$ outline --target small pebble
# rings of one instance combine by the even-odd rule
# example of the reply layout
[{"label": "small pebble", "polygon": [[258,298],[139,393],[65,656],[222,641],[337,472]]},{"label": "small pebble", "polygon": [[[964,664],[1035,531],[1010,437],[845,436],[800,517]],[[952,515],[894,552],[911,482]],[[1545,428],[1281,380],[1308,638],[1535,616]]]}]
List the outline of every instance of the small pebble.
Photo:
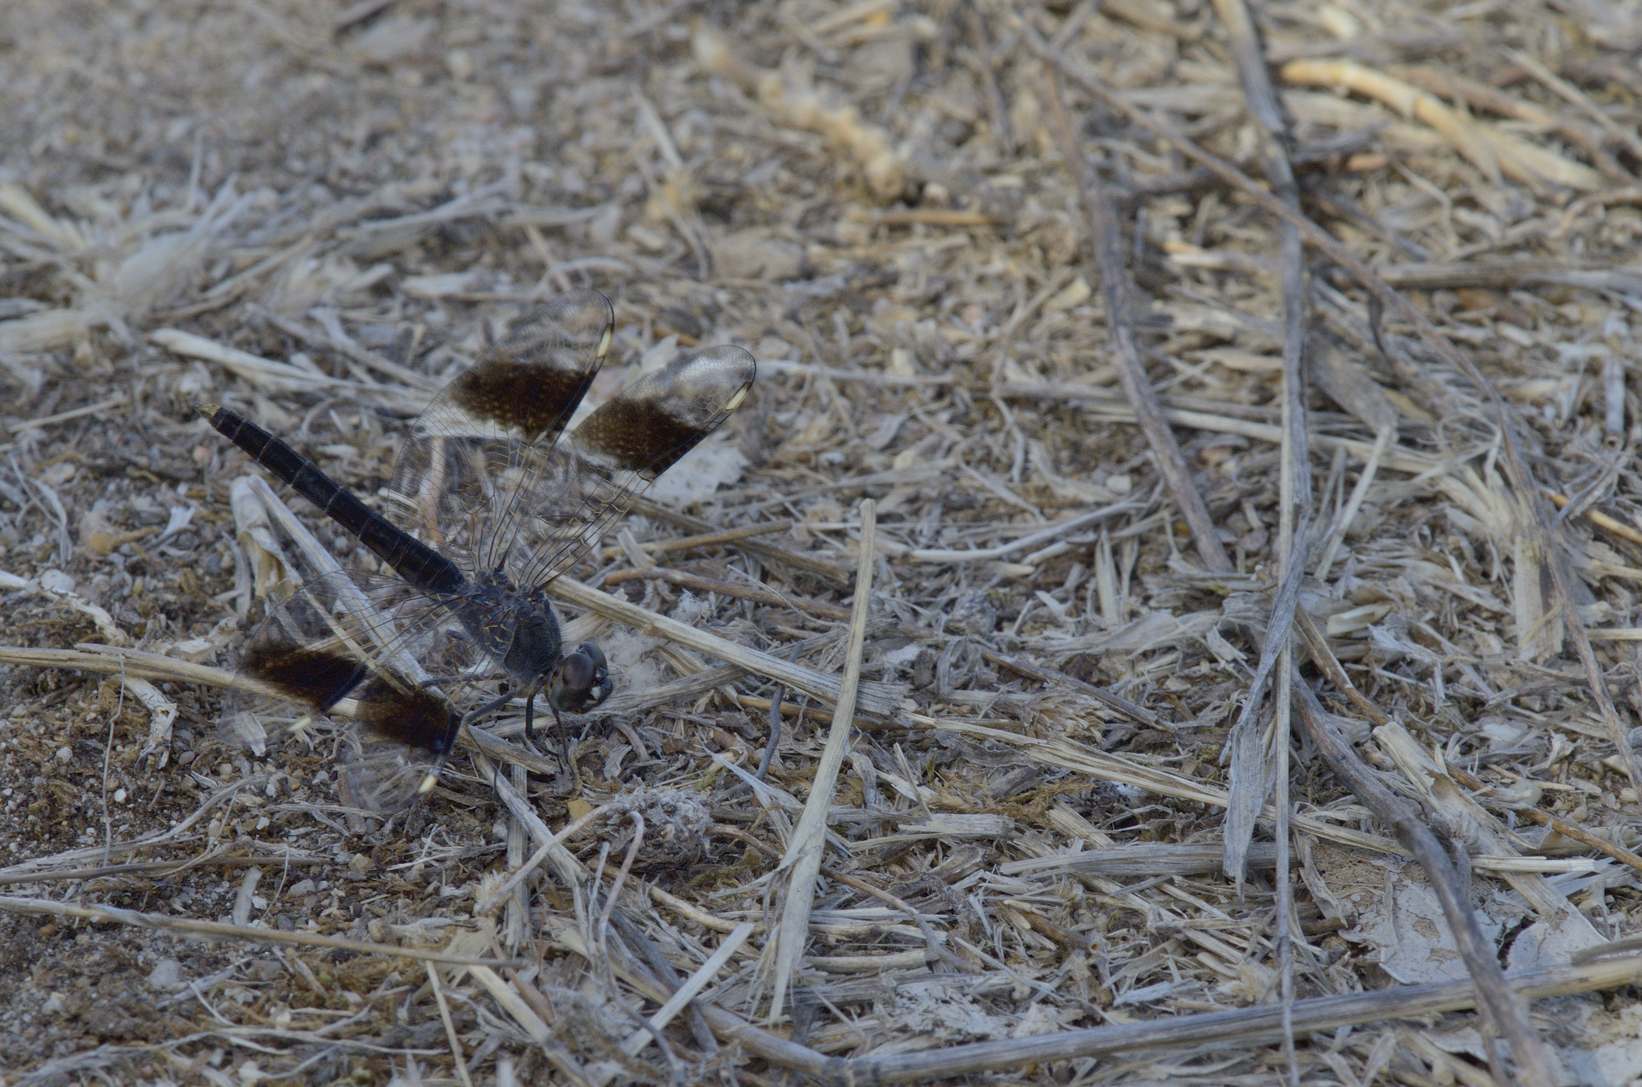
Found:
[{"label": "small pebble", "polygon": [[165,959],[158,962],[146,979],[148,984],[152,988],[164,991],[171,991],[180,988],[182,984],[180,963],[174,959]]}]

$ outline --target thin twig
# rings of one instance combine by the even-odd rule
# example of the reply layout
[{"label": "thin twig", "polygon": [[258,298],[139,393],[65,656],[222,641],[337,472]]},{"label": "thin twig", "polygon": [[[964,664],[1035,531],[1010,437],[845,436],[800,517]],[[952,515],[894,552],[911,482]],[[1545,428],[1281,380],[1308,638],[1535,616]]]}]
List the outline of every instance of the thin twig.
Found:
[{"label": "thin twig", "polygon": [[[623,623],[642,632],[662,637],[715,657],[748,671],[801,690],[834,705],[842,695],[840,679],[738,644],[585,585],[564,575],[553,580],[547,587],[551,596]],[[882,716],[894,714],[904,692],[897,685],[878,682],[863,682],[858,692],[861,711]]]},{"label": "thin twig", "polygon": [[[1274,765],[1277,863],[1277,941],[1283,1025],[1283,1049],[1291,1084],[1298,1087],[1301,1078],[1292,1035],[1293,977],[1293,894],[1289,863],[1290,835],[1289,760],[1293,685],[1297,677],[1290,630],[1299,596],[1299,582],[1307,567],[1312,501],[1305,404],[1309,285],[1303,245],[1292,222],[1280,224],[1284,320],[1282,410],[1283,426],[1278,547],[1282,586],[1271,607],[1260,664],[1240,716],[1227,741],[1232,754],[1228,776],[1230,803],[1225,826],[1225,864],[1239,888],[1266,788],[1265,766]],[[1215,0],[1215,8],[1230,37],[1249,112],[1261,132],[1266,170],[1277,198],[1300,216],[1299,192],[1288,152],[1293,140],[1269,76],[1258,31],[1243,0]],[[1276,719],[1272,737],[1262,743],[1255,733],[1252,709],[1262,697],[1261,677],[1276,650],[1279,677],[1273,686]]]},{"label": "thin twig", "polygon": [[[848,582],[848,571],[840,565],[816,556],[796,551],[757,539],[745,538],[734,541],[735,547],[779,567],[794,569],[817,576],[834,585],[842,585]],[[664,504],[641,497],[634,500],[631,508],[633,512],[652,519],[672,524],[698,534],[708,534],[719,530],[707,521],[672,509]]]},{"label": "thin twig", "polygon": [[803,813],[791,836],[781,866],[785,874],[785,890],[772,968],[771,1017],[779,1015],[785,1006],[788,990],[797,972],[808,935],[809,916],[826,837],[826,817],[832,803],[838,773],[846,751],[856,707],[876,553],[876,502],[867,498],[860,505],[861,529],[849,638],[840,693],[828,737],[816,767]]},{"label": "thin twig", "polygon": [[[1010,1071],[1051,1061],[1094,1058],[1156,1048],[1179,1049],[1218,1045],[1251,1046],[1277,1039],[1282,1029],[1282,1013],[1271,1005],[1108,1025],[1029,1038],[973,1043],[880,1058],[870,1056],[839,1061],[828,1067],[828,1082],[843,1084],[943,1081],[995,1071]],[[1297,1036],[1322,1033],[1348,1026],[1404,1019],[1414,1020],[1478,1005],[1478,989],[1470,980],[1422,985],[1392,986],[1371,992],[1297,1000],[1293,1008],[1293,1026]],[[1501,994],[1514,1001],[1604,990],[1634,984],[1642,977],[1642,955],[1520,973],[1503,980]]]},{"label": "thin twig", "polygon": [[49,900],[0,896],[0,911],[58,916],[109,924],[122,924],[191,936],[240,940],[254,943],[317,947],[343,951],[390,956],[451,965],[508,967],[524,965],[521,961],[483,956],[456,955],[432,949],[405,947],[306,933],[193,919],[105,906],[80,906]]},{"label": "thin twig", "polygon": [[1207,508],[1193,481],[1179,444],[1163,416],[1161,406],[1146,375],[1133,324],[1132,290],[1125,264],[1122,235],[1114,202],[1095,171],[1084,166],[1082,152],[1061,96],[1058,78],[1050,76],[1047,89],[1056,133],[1066,169],[1072,173],[1080,191],[1088,225],[1089,257],[1097,272],[1105,297],[1109,334],[1115,347],[1123,388],[1178,508],[1186,521],[1201,560],[1212,571],[1230,570],[1231,566]]},{"label": "thin twig", "polygon": [[782,710],[784,689],[778,685],[771,698],[768,716],[769,736],[754,777],[762,782],[765,778],[779,745],[782,729]]},{"label": "thin twig", "polygon": [[434,996],[441,1021],[445,1031],[453,1062],[464,1087],[472,1087],[472,1081],[455,1027],[450,1015],[449,1008],[437,970],[433,963],[429,962],[425,966],[430,988]]},{"label": "thin twig", "polygon": [[1499,961],[1481,930],[1470,904],[1467,883],[1434,833],[1407,803],[1390,790],[1334,727],[1308,687],[1296,683],[1295,688],[1301,695],[1299,716],[1319,753],[1364,805],[1389,826],[1429,876],[1458,949],[1478,994],[1478,1006],[1497,1034],[1507,1042],[1515,1058],[1518,1082],[1551,1087],[1557,1082],[1547,1050],[1529,1021],[1524,1001],[1507,985]]}]

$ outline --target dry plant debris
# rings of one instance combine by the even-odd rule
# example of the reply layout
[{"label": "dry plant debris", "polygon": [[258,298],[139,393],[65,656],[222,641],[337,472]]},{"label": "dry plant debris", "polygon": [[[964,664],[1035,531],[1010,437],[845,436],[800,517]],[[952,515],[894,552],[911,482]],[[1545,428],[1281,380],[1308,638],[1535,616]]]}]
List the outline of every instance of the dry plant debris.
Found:
[{"label": "dry plant debris", "polygon": [[[0,8],[0,939],[0,1082],[996,1083],[1623,1084],[1642,1080],[1641,819],[1642,477],[1634,470],[1642,314],[1642,11],[1634,4],[1002,3],[532,4],[290,0],[249,6],[13,1]],[[229,400],[368,494],[386,478],[394,437],[457,364],[535,298],[584,285],[617,302],[619,373],[705,341],[745,343],[761,364],[755,398],[684,479],[655,492],[557,595],[620,664],[620,693],[583,724],[574,770],[515,743],[516,722],[473,732],[430,800],[387,824],[342,807],[324,745],[286,760],[249,760],[214,737],[225,669],[291,541],[351,553],[300,504],[290,509],[186,409],[190,399]]]}]

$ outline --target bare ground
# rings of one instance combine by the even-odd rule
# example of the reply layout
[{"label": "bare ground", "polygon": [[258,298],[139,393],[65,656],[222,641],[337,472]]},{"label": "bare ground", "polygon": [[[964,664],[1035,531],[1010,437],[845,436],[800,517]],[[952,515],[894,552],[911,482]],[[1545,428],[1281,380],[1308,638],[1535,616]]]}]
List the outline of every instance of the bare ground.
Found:
[{"label": "bare ground", "polygon": [[[1642,579],[1635,328],[1642,291],[1642,10],[1636,3],[1261,5],[1255,41],[1231,4],[808,4],[73,3],[13,0],[0,11],[0,935],[0,1082],[786,1082],[791,1077],[1011,1083],[1632,1083],[1642,1076],[1636,953],[1590,949],[1639,934],[1637,582]],[[386,478],[395,435],[450,370],[533,300],[582,285],[616,301],[618,373],[700,342],[742,343],[761,363],[754,399],[576,578],[628,603],[582,598],[620,668],[626,702],[583,730],[575,774],[500,742],[460,753],[427,803],[386,825],[341,807],[328,750],[253,760],[216,739],[223,665],[254,618],[269,554],[229,509],[230,485],[254,471],[187,408],[197,398],[226,401],[290,437],[368,495]],[[653,1032],[644,1021],[698,971],[698,1002]],[[781,680],[784,729],[764,784],[753,783]],[[835,717],[836,680],[859,659],[863,699]],[[684,536],[755,527],[761,536],[659,548]],[[500,883],[566,827],[513,890]],[[1284,109],[1260,113],[1262,71]]]}]

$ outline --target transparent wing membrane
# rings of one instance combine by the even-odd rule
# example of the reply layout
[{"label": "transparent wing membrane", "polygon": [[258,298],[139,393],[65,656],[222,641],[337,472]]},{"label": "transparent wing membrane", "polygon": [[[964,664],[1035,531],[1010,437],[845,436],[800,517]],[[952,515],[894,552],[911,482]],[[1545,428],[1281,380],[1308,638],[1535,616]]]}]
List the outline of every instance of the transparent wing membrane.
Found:
[{"label": "transparent wing membrane", "polygon": [[261,755],[300,734],[336,733],[354,755],[348,766],[360,807],[387,814],[405,805],[436,774],[456,737],[457,709],[438,684],[411,678],[431,661],[470,668],[475,655],[461,652],[460,642],[450,637],[443,609],[406,593],[398,579],[309,574],[287,585],[285,593],[268,603],[266,616],[246,641],[235,666],[245,685],[234,690],[226,701],[222,725],[223,739]]},{"label": "transparent wing membrane", "polygon": [[716,429],[744,399],[756,375],[754,356],[739,347],[719,347],[683,354],[661,368],[639,376],[598,407],[546,455],[544,468],[534,475],[534,493],[522,504],[533,513],[518,560],[509,567],[515,583],[522,587],[541,586],[574,565],[657,478]]},{"label": "transparent wing membrane", "polygon": [[501,569],[519,590],[541,586],[576,563],[645,488],[722,423],[747,394],[757,370],[751,354],[732,345],[685,353],[655,371],[641,375],[586,417],[570,434],[560,437],[609,351],[614,320],[608,301],[595,291],[566,296],[536,310],[516,325],[515,332],[447,385],[417,422],[394,476],[391,497],[422,537],[448,549],[471,579]]},{"label": "transparent wing membrane", "polygon": [[576,410],[609,351],[614,317],[608,300],[596,291],[566,295],[531,311],[502,342],[489,349],[444,388],[415,423],[395,471],[392,494],[417,532],[449,550],[470,576],[500,567],[530,513],[527,502],[537,491],[546,455]]}]

